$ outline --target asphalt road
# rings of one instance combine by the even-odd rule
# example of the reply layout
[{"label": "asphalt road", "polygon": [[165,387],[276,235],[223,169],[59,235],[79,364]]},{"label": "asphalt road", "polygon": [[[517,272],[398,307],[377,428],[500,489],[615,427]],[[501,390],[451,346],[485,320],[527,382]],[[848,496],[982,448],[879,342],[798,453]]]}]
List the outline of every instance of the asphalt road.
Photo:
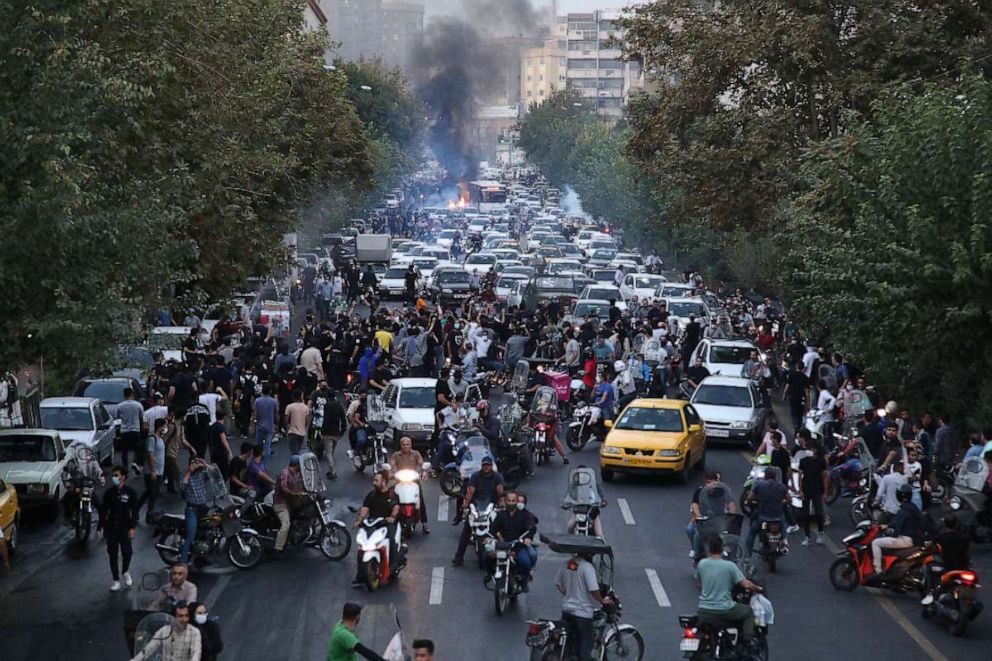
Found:
[{"label": "asphalt road", "polygon": [[[459,531],[448,522],[456,509],[431,481],[424,487],[433,533],[427,537],[419,534],[410,543],[409,564],[397,583],[373,594],[349,588],[355,569],[354,555],[341,562],[330,562],[315,549],[290,549],[282,561],[265,560],[252,571],[240,571],[222,564],[196,573],[191,578],[220,621],[225,647],[222,658],[323,659],[328,637],[345,601],[394,605],[408,638],[429,637],[437,643],[439,660],[481,659],[515,661],[527,658],[525,619],[558,616],[561,601],[551,582],[563,558],[542,547],[532,588],[503,617],[495,614],[492,594],[482,586],[482,573],[469,558],[463,568],[450,567]],[[115,594],[107,591],[111,581],[104,544],[92,540],[83,548],[75,544],[66,528],[27,516],[13,572],[0,580],[0,658],[89,661],[127,658],[123,634],[123,610],[144,605],[152,596],[139,588],[143,573],[165,574],[148,527],[139,527],[133,565],[136,587]],[[988,659],[992,643],[987,613],[959,640],[920,616],[916,595],[890,595],[860,588],[852,593],[839,593],[831,587],[826,573],[841,538],[851,530],[845,499],[829,509],[833,521],[827,546],[800,547],[798,535],[791,538],[792,550],[773,575],[760,565],[757,577],[765,582],[777,616],[769,639],[772,658],[833,661],[837,658],[873,659],[896,655],[901,659]],[[606,538],[616,550],[615,588],[624,606],[624,621],[639,628],[646,644],[645,660],[680,658],[678,614],[694,612],[697,598],[684,530],[691,493],[703,478],[696,472],[687,486],[665,478],[623,478],[603,486],[609,505],[603,513]],[[537,478],[522,485],[544,532],[564,531],[567,516],[560,508],[568,470],[557,461],[537,469]],[[338,450],[340,480],[328,483],[335,508],[348,523],[355,517],[346,508],[357,505],[370,488],[370,479],[347,466],[343,443]],[[737,448],[710,447],[706,468],[721,471],[726,483],[738,491],[749,468],[748,455]],[[974,551],[979,577],[992,576],[992,553],[987,546]],[[598,465],[596,444],[571,456],[573,464]],[[288,448],[280,443],[275,459],[277,469],[287,462]],[[183,504],[175,497],[162,503],[164,509],[180,512]]]}]

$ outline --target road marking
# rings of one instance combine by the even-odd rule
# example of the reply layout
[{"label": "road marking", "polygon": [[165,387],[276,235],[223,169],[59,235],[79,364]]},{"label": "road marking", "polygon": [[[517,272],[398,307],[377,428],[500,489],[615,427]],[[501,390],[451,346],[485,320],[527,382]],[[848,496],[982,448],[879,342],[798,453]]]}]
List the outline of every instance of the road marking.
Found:
[{"label": "road marking", "polygon": [[636,522],[633,516],[629,505],[626,499],[622,498],[618,498],[617,503],[624,520],[627,525],[636,525]]},{"label": "road marking", "polygon": [[232,575],[222,575],[215,586],[211,590],[206,597],[205,602],[204,602],[211,611],[224,590],[232,580]]},{"label": "road marking", "polygon": [[431,586],[429,597],[429,605],[440,605],[442,602],[444,579],[445,567],[435,567],[432,569]]},{"label": "road marking", "polygon": [[664,589],[656,570],[648,568],[645,571],[654,596],[660,608],[671,608],[671,603]]},{"label": "road marking", "polygon": [[444,494],[439,495],[437,521],[443,522],[448,520],[448,516],[450,497]]}]

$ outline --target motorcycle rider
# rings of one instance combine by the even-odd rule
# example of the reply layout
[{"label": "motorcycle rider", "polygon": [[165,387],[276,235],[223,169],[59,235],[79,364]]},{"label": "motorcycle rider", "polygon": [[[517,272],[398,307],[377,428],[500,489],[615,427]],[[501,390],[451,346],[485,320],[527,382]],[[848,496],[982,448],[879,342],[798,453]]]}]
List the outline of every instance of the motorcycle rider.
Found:
[{"label": "motorcycle rider", "polygon": [[186,503],[185,511],[186,529],[185,538],[180,553],[180,562],[187,563],[191,549],[195,540],[200,515],[207,506],[207,484],[209,479],[205,463],[202,458],[194,458],[190,462],[182,482],[182,493]]},{"label": "motorcycle rider", "polygon": [[520,539],[523,545],[513,549],[515,562],[520,573],[526,575],[528,579],[524,584],[522,592],[529,592],[528,584],[532,577],[532,572],[537,560],[537,551],[532,545],[534,537],[537,531],[537,522],[535,518],[526,508],[526,503],[520,500],[516,491],[509,491],[505,497],[505,509],[497,515],[491,530],[497,539],[502,542],[512,542]]},{"label": "motorcycle rider", "polygon": [[[943,527],[934,538],[934,542],[939,546],[941,559],[939,564],[942,568],[942,572],[965,570],[971,566],[970,559],[970,536],[959,527],[957,517],[953,514],[949,514],[942,519]],[[929,605],[934,601],[935,585],[921,601],[922,605]],[[933,579],[939,579],[938,575],[934,575]]]},{"label": "motorcycle rider", "polygon": [[898,493],[898,489],[904,485],[908,485],[908,479],[904,474],[904,465],[902,461],[897,461],[893,464],[891,472],[881,477],[878,481],[878,486],[876,496],[876,504],[886,513],[890,516],[895,516],[900,509],[900,502],[897,497]]},{"label": "motorcycle rider", "polygon": [[190,603],[184,600],[176,603],[170,611],[176,623],[169,623],[159,629],[152,637],[145,647],[134,656],[131,661],[143,661],[148,658],[155,659],[168,659],[172,661],[197,661],[201,659],[202,647],[201,632],[195,627],[190,624]]},{"label": "motorcycle rider", "polygon": [[686,369],[686,376],[687,382],[693,391],[697,388],[703,379],[710,376],[710,372],[704,365],[703,357],[701,355],[696,357],[693,365]]},{"label": "motorcycle rider", "polygon": [[598,577],[590,554],[580,553],[572,556],[560,566],[555,581],[555,587],[564,597],[562,603],[562,619],[568,633],[567,640],[572,642],[569,646],[576,654],[577,661],[592,661],[592,648],[594,640],[593,619],[598,608],[614,603],[609,597],[601,594]]},{"label": "motorcycle rider", "polygon": [[[392,454],[389,459],[390,470],[393,475],[400,470],[409,469],[420,473],[425,462],[421,454],[412,448],[412,438],[404,435],[400,440],[400,449]],[[427,521],[427,512],[422,483],[418,482],[419,496],[421,505],[420,510],[420,520],[423,533],[428,535],[430,531]]]},{"label": "motorcycle rider", "polygon": [[189,570],[188,565],[184,563],[178,563],[169,569],[169,583],[162,587],[159,594],[149,607],[154,610],[169,610],[177,603],[183,601],[190,603],[197,601],[198,591],[197,586],[188,580]]},{"label": "motorcycle rider", "polygon": [[[497,503],[503,497],[504,484],[502,476],[494,470],[493,459],[487,455],[481,461],[481,468],[469,478],[461,506],[451,525],[457,525],[462,522],[465,513],[473,503]],[[470,542],[471,532],[467,522],[463,527],[455,554],[451,562],[452,566],[462,566],[464,562],[464,556]]]},{"label": "motorcycle rider", "polygon": [[871,542],[872,556],[874,567],[874,573],[865,579],[866,585],[879,580],[882,574],[883,548],[909,548],[922,539],[925,529],[925,523],[921,512],[912,501],[912,488],[907,482],[898,486],[896,490],[896,498],[900,505],[898,512],[893,518],[889,525],[893,532],[893,536],[877,537]]},{"label": "motorcycle rider", "polygon": [[775,469],[767,467],[764,472],[764,479],[757,480],[752,487],[749,500],[755,501],[757,505],[755,512],[751,519],[749,532],[745,541],[745,545],[748,555],[752,554],[755,540],[764,522],[778,522],[785,529],[785,520],[784,508],[789,499],[788,488],[779,478]]},{"label": "motorcycle rider", "polygon": [[761,593],[763,589],[746,578],[738,566],[731,561],[723,559],[723,541],[717,534],[706,540],[707,556],[698,563],[694,574],[700,593],[698,604],[698,612],[701,616],[714,618],[733,623],[737,625],[745,641],[752,639],[754,634],[754,613],[749,605],[736,603],[732,596],[732,590],[736,585],[753,593]]},{"label": "motorcycle rider", "polygon": [[[395,493],[389,486],[389,472],[384,470],[374,473],[372,480],[373,488],[366,496],[354,522],[352,528],[357,529],[366,518],[382,518],[387,526],[387,538],[389,542],[389,554],[390,562],[395,574],[395,569],[404,565],[405,561],[402,549],[395,544],[396,521],[399,511],[399,502]],[[359,587],[365,585],[360,575],[356,572],[356,577],[351,587]],[[357,572],[361,571],[361,564],[358,563]]]},{"label": "motorcycle rider", "polygon": [[[449,430],[458,431],[466,415],[463,406],[463,395],[459,395],[453,397],[450,404],[437,412],[435,429],[439,432],[443,430]],[[434,453],[431,458],[432,467],[443,467],[452,453],[452,446],[449,434],[439,434]]]},{"label": "motorcycle rider", "polygon": [[303,485],[299,455],[293,455],[290,459],[288,466],[281,471],[273,499],[273,509],[280,522],[280,527],[275,540],[275,550],[277,557],[283,553],[287,540],[291,522],[292,511],[299,500],[306,495]]},{"label": "motorcycle rider", "polygon": [[733,514],[737,512],[737,506],[731,491],[721,480],[721,475],[717,472],[708,472],[704,479],[704,485],[695,490],[690,506],[691,521],[687,529],[693,548],[690,552],[690,558],[701,559],[703,552],[703,539],[699,532],[699,525],[700,519],[720,516],[724,514]]}]

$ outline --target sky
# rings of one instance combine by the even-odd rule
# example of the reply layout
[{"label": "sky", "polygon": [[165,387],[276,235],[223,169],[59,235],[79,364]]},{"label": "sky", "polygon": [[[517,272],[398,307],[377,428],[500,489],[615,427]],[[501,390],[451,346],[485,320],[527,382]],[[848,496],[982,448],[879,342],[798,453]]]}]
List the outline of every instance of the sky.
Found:
[{"label": "sky", "polygon": [[[633,4],[642,4],[647,0],[558,0],[558,13],[563,14],[571,12],[588,12],[598,9],[617,9]],[[412,0],[426,5],[428,15],[443,13],[459,13],[453,10],[459,6],[459,0]],[[534,6],[550,6],[552,0],[531,0]]]}]

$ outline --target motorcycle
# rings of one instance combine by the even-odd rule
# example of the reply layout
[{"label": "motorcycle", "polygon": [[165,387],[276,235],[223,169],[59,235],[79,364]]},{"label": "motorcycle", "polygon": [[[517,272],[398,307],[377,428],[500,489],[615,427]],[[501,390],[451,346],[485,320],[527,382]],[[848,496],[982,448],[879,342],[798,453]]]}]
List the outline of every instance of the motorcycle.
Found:
[{"label": "motorcycle", "polygon": [[430,463],[426,462],[422,465],[421,472],[411,469],[398,470],[394,476],[396,483],[394,488],[400,507],[399,511],[398,524],[404,540],[408,539],[413,536],[415,528],[421,517],[420,485],[422,474],[430,470]]},{"label": "motorcycle", "polygon": [[838,557],[829,569],[829,578],[834,588],[843,591],[852,591],[860,585],[885,588],[900,593],[916,590],[922,597],[925,592],[925,575],[927,566],[933,563],[936,550],[932,544],[896,549],[883,549],[883,572],[877,581],[866,584],[865,579],[874,572],[871,543],[875,538],[883,536],[883,527],[878,524],[865,521],[860,524],[857,530],[842,540],[846,548],[838,553]]},{"label": "motorcycle", "polygon": [[491,531],[491,527],[496,517],[496,507],[494,503],[481,502],[470,504],[466,520],[470,530],[472,544],[479,559],[480,569],[483,568],[483,554],[490,542],[496,540]]},{"label": "motorcycle", "polygon": [[[363,519],[355,540],[359,550],[358,562],[359,566],[358,576],[362,576],[369,591],[374,591],[390,583],[395,582],[405,565],[400,564],[393,567],[395,558],[391,557],[390,549],[389,528],[384,518],[379,517]],[[397,525],[392,542],[396,549],[403,549],[400,527]]]},{"label": "motorcycle", "polygon": [[600,515],[600,508],[607,506],[599,487],[594,469],[584,466],[578,466],[570,471],[568,482],[568,490],[562,504],[562,508],[567,511],[571,511],[574,518],[574,525],[570,522],[569,533],[580,536],[593,536],[595,532],[595,521]]},{"label": "motorcycle", "polygon": [[605,428],[601,423],[601,408],[582,400],[575,407],[566,438],[566,443],[570,449],[577,452],[583,450],[588,443],[605,437]]},{"label": "motorcycle", "polygon": [[858,497],[871,491],[873,484],[873,476],[877,463],[867,446],[861,438],[856,438],[854,447],[844,454],[835,449],[831,452],[828,459],[831,464],[837,464],[830,468],[827,489],[827,504],[832,504],[842,497],[851,496]]},{"label": "motorcycle", "polygon": [[[594,638],[591,658],[601,661],[620,658],[641,661],[644,656],[644,640],[636,628],[627,624],[620,624],[622,605],[611,585],[612,581],[613,553],[611,547],[598,538],[567,535],[552,535],[542,534],[541,539],[552,551],[571,555],[577,553],[593,555],[602,594],[610,598],[612,603],[595,612],[593,624]],[[566,660],[575,658],[574,651],[570,650],[570,629],[563,620],[538,619],[527,621],[528,627],[525,643],[531,648],[530,661]]]},{"label": "motorcycle", "polygon": [[976,618],[983,608],[983,604],[976,598],[979,586],[977,574],[971,570],[954,570],[945,572],[943,567],[932,564],[927,575],[929,584],[933,584],[930,594],[932,599],[921,607],[923,619],[931,619],[947,627],[953,636],[960,636],[965,633],[968,623]]},{"label": "motorcycle", "polygon": [[[241,519],[243,507],[234,504],[227,492],[226,482],[216,465],[209,465],[199,470],[209,471],[206,486],[207,501],[214,501],[199,518],[195,537],[190,552],[190,560],[197,565],[205,564],[210,556],[224,551],[232,565],[240,569],[250,569],[258,563],[262,554],[262,545],[256,531],[243,525]],[[170,566],[179,562],[181,550],[185,542],[187,531],[184,515],[162,513],[154,516],[150,522],[154,527],[158,540],[155,546],[162,561]]]},{"label": "motorcycle", "polygon": [[[483,457],[492,455],[487,440],[482,435],[471,435],[453,441],[452,449],[454,456],[453,460],[445,464],[440,475],[440,485],[442,492],[452,498],[457,499],[461,497],[464,482],[474,473],[480,470]],[[453,437],[455,432],[450,430],[443,433],[450,433]],[[497,470],[498,464],[494,464],[494,470]]]},{"label": "motorcycle", "polygon": [[[322,497],[325,487],[320,477],[319,459],[312,453],[303,453],[300,464],[306,494],[292,511],[287,543],[291,546],[311,546],[319,548],[326,557],[332,560],[341,560],[346,556],[353,542],[348,528],[342,521],[331,518],[331,501]],[[273,507],[273,492],[270,491],[261,503],[250,497],[243,502],[242,522],[257,532],[259,539],[266,548],[274,548],[276,537],[280,528],[280,521]],[[238,498],[231,498],[237,504]]]},{"label": "motorcycle", "polygon": [[[741,536],[744,520],[744,515],[735,513],[699,518],[696,522],[699,539],[705,540],[712,536],[719,536],[723,543],[723,558],[737,565],[746,578],[750,579],[754,573],[754,568],[751,558],[746,552],[743,538]],[[697,557],[694,562],[698,563],[701,557]]]},{"label": "motorcycle", "polygon": [[769,571],[775,572],[778,558],[787,554],[789,549],[785,534],[783,528],[783,523],[779,521],[762,521],[759,533],[759,548],[758,552],[768,565]]},{"label": "motorcycle", "polygon": [[547,386],[541,386],[534,395],[530,413],[530,424],[533,431],[532,451],[536,464],[539,465],[550,462],[551,455],[554,451],[557,429],[557,408],[558,398],[554,389]]},{"label": "motorcycle", "polygon": [[99,464],[94,458],[93,452],[87,447],[78,446],[74,450],[74,456],[67,463],[62,475],[62,480],[65,487],[65,495],[63,499],[63,511],[66,524],[74,528],[74,537],[78,543],[85,544],[91,533],[93,520],[96,509],[94,501],[95,497],[95,487],[97,483],[103,484],[104,480]]},{"label": "motorcycle", "polygon": [[757,595],[751,595],[745,590],[735,586],[732,594],[735,601],[744,604],[749,603],[755,614],[755,634],[750,643],[744,640],[739,629],[735,623],[696,614],[679,616],[679,623],[683,630],[680,647],[683,657],[696,660],[727,659],[767,660],[769,653],[767,635],[771,620],[763,604]]},{"label": "motorcycle", "polygon": [[953,485],[949,487],[941,508],[932,508],[931,516],[937,521],[948,513],[954,513],[963,529],[967,530],[973,541],[983,543],[992,541],[992,526],[990,526],[989,513],[986,507],[987,500],[982,488],[988,473],[988,467],[983,459],[973,458],[961,464]]},{"label": "motorcycle", "polygon": [[529,578],[526,574],[517,569],[515,555],[518,548],[525,545],[522,539],[509,542],[495,542],[495,569],[493,575],[493,588],[496,612],[500,616],[507,610],[511,602],[515,601],[518,595],[526,591]]},{"label": "motorcycle", "polygon": [[347,454],[357,472],[364,472],[366,467],[371,467],[375,473],[388,467],[389,451],[385,446],[385,437],[386,423],[381,421],[369,421],[368,426],[369,433],[364,449],[348,450]]}]

